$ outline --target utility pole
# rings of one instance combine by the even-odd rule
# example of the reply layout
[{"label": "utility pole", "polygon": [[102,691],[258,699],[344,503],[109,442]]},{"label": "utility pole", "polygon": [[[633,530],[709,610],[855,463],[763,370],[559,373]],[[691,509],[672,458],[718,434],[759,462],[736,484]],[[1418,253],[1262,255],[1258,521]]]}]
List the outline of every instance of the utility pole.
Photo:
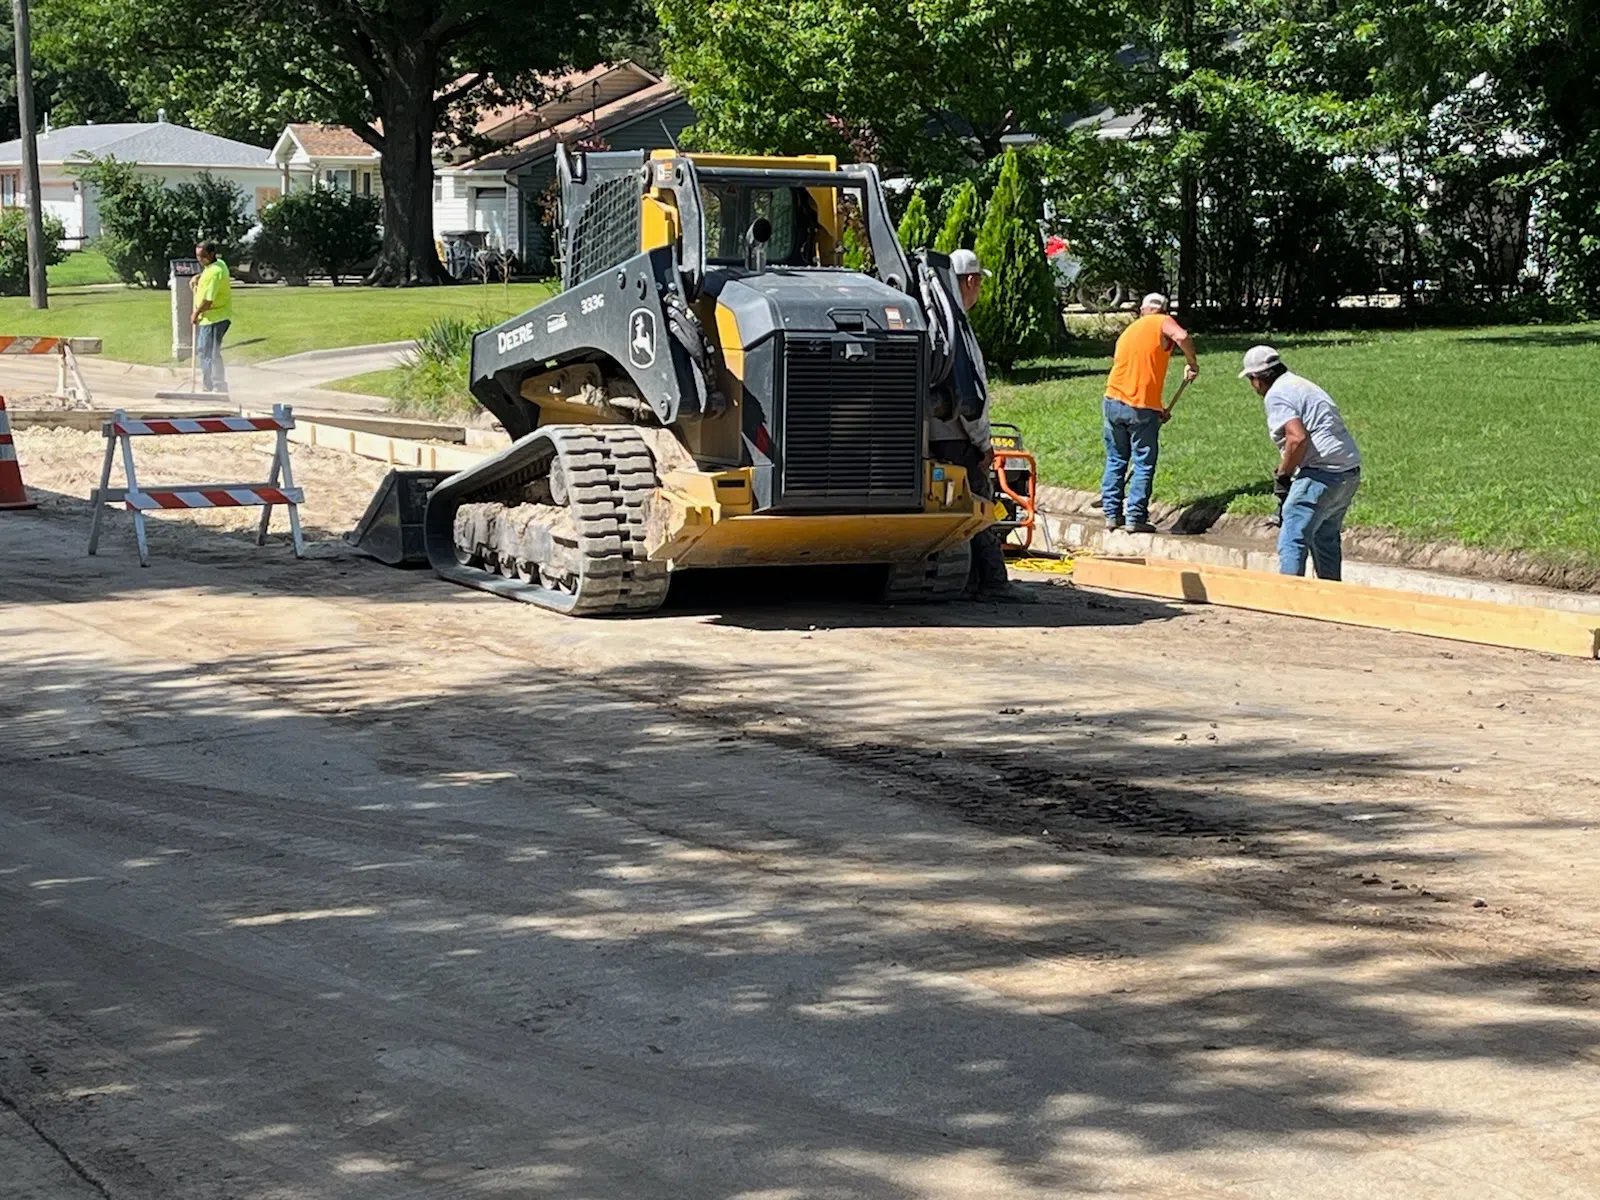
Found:
[{"label": "utility pole", "polygon": [[44,310],[48,303],[39,161],[36,137],[31,62],[31,40],[27,0],[12,0],[16,61],[16,85],[24,162],[24,185],[27,197],[27,245],[31,307]]}]

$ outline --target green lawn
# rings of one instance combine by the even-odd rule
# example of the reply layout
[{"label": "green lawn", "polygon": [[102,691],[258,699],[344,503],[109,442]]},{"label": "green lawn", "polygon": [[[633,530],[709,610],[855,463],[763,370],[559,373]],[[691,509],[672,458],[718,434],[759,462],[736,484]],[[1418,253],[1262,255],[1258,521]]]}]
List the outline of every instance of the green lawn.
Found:
[{"label": "green lawn", "polygon": [[[1600,567],[1600,345],[1600,323],[1587,326],[1199,338],[1202,372],[1164,431],[1156,485],[1157,499],[1236,513],[1271,513],[1271,473],[1277,454],[1266,434],[1262,402],[1237,374],[1241,352],[1259,339],[1277,345],[1291,367],[1325,387],[1340,404],[1367,463],[1350,523],[1392,529],[1416,539],[1456,541],[1481,548],[1526,550],[1550,561]],[[1019,424],[1047,482],[1097,491],[1103,463],[1101,404],[1111,345],[1079,341],[1069,357],[1025,365],[995,384],[995,419]],[[404,369],[394,369],[346,379],[332,387],[393,398],[403,395]],[[1180,376],[1176,364],[1170,372],[1169,396]]]},{"label": "green lawn", "polygon": [[118,279],[103,255],[98,251],[91,248],[69,253],[64,260],[47,268],[47,280],[50,289],[117,283]]},{"label": "green lawn", "polygon": [[405,394],[404,385],[411,372],[405,367],[394,367],[340,379],[323,385],[330,390],[387,398],[393,400],[402,398]]},{"label": "green lawn", "polygon": [[[1290,368],[1325,387],[1338,402],[1365,456],[1363,483],[1350,518],[1352,524],[1390,528],[1416,538],[1453,540],[1484,548],[1529,550],[1551,560],[1600,565],[1600,324],[1582,326],[1238,337],[1197,337],[1202,372],[1165,429],[1156,482],[1156,499],[1179,503],[1209,501],[1236,514],[1271,512],[1270,476],[1277,455],[1266,433],[1262,402],[1237,374],[1242,349],[1260,340],[1277,346]],[[1111,347],[1080,344],[1072,357],[1021,366],[995,390],[995,418],[1020,425],[1047,481],[1096,491],[1103,464],[1101,403]],[[1176,362],[1169,376],[1169,396],[1179,376]]]},{"label": "green lawn", "polygon": [[[546,284],[525,284],[404,289],[261,286],[234,285],[234,321],[227,340],[231,361],[256,361],[312,350],[409,339],[437,316],[455,315],[490,323],[533,307],[551,293]],[[32,311],[26,297],[0,298],[0,333],[98,336],[104,339],[105,356],[125,361],[154,364],[171,362],[170,293],[136,288],[103,290],[52,287],[49,310]]]}]

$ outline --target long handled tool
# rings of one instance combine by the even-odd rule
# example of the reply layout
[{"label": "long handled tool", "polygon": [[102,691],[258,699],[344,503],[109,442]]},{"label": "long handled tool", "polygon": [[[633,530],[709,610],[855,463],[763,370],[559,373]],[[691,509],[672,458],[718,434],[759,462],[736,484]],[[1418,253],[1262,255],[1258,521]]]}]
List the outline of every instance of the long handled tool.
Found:
[{"label": "long handled tool", "polygon": [[230,399],[227,393],[214,393],[200,391],[198,383],[198,326],[193,326],[193,337],[195,344],[191,344],[190,359],[191,366],[190,385],[188,390],[156,391],[156,398],[161,399],[200,400],[225,404]]},{"label": "long handled tool", "polygon": [[1165,406],[1163,420],[1169,419],[1179,400],[1191,381],[1189,378],[1185,377],[1181,382],[1171,401]]}]

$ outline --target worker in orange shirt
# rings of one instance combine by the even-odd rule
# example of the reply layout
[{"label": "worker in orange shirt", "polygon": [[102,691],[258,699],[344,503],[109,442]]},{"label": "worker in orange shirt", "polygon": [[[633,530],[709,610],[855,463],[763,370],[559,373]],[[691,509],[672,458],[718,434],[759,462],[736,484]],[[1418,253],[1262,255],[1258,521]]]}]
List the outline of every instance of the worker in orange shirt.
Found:
[{"label": "worker in orange shirt", "polygon": [[1108,530],[1122,527],[1133,533],[1156,533],[1148,518],[1153,479],[1158,460],[1160,430],[1170,415],[1163,398],[1168,362],[1175,347],[1185,356],[1184,380],[1193,381],[1198,375],[1198,364],[1191,336],[1167,312],[1167,298],[1157,292],[1144,296],[1138,317],[1123,331],[1116,343],[1114,362],[1105,388],[1103,433],[1107,461],[1102,481],[1102,504]]}]

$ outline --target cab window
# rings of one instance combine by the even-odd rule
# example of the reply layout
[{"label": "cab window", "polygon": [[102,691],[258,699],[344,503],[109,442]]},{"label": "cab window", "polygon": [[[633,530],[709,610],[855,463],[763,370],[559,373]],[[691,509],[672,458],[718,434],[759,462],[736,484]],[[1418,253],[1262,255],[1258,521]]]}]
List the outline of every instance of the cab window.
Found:
[{"label": "cab window", "polygon": [[767,188],[708,183],[702,190],[707,258],[715,265],[739,265],[745,262],[745,236],[752,221],[764,217],[772,226],[772,235],[766,247],[769,265],[816,266],[816,206],[805,188]]}]

